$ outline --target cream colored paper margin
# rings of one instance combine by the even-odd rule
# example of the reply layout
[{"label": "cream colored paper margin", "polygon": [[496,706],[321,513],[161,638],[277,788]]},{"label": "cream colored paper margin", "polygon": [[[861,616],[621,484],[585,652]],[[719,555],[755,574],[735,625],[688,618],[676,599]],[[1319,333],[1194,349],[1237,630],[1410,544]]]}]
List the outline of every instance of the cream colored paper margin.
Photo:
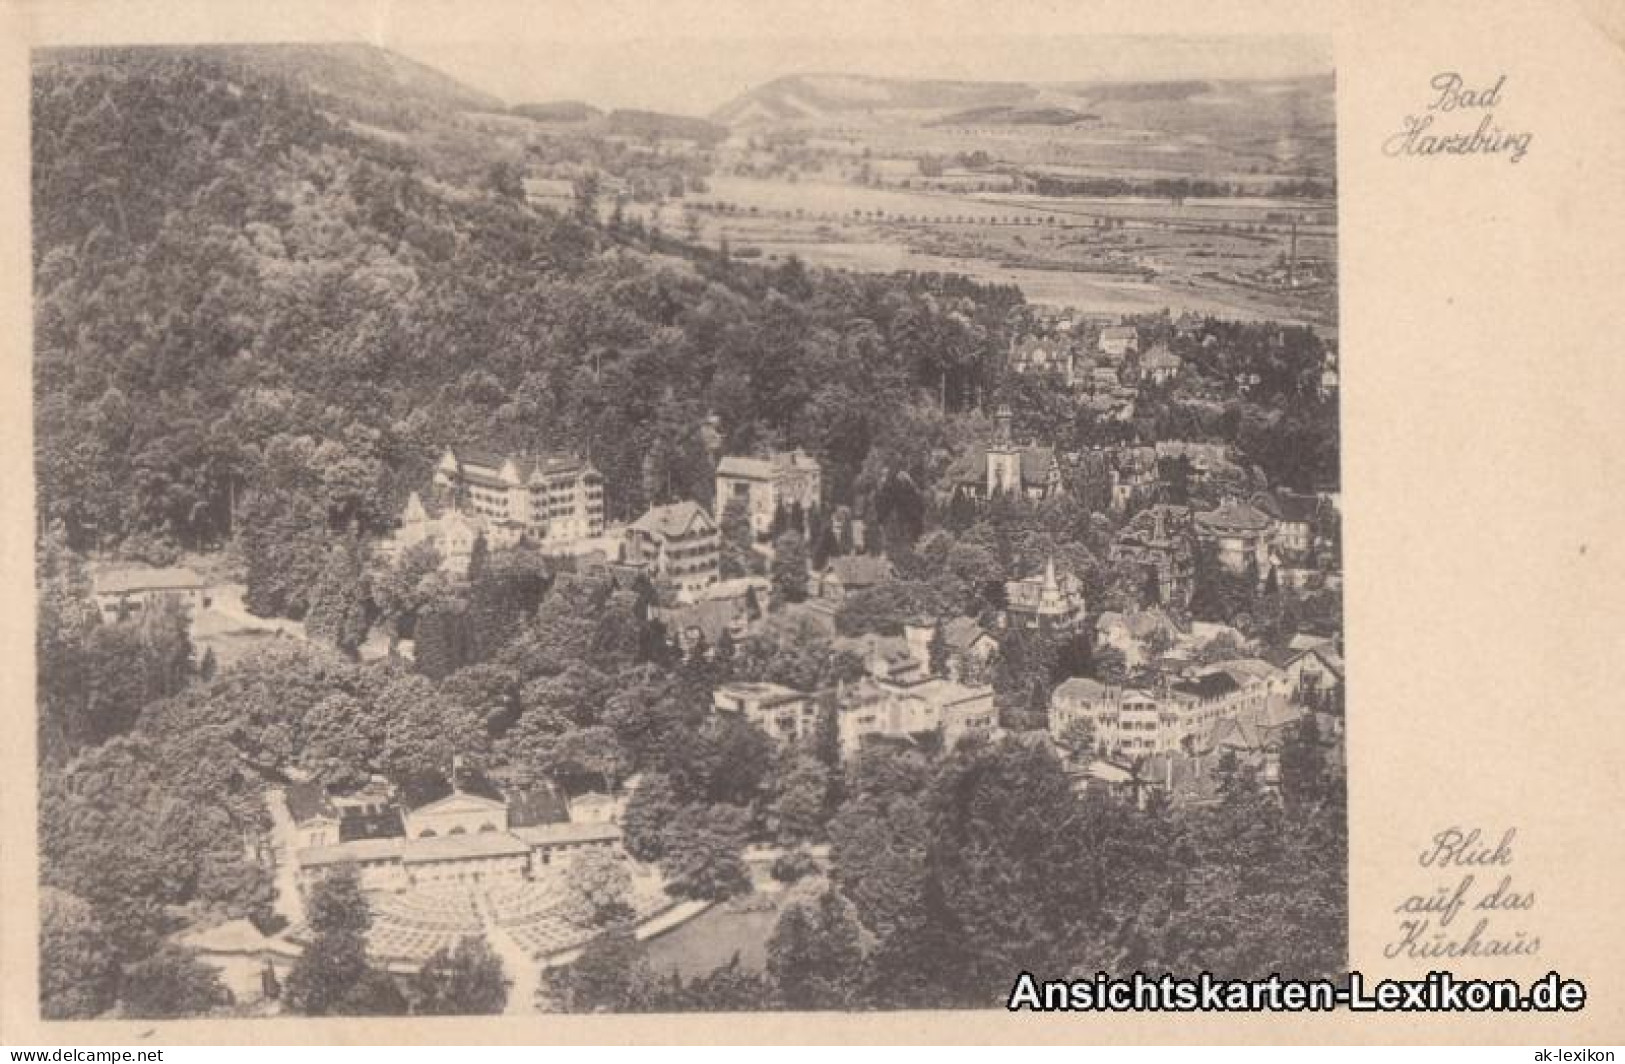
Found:
[{"label": "cream colored paper margin", "polygon": [[[6,593],[0,611],[0,692],[0,1043],[13,1044],[704,1042],[1473,1042],[1572,1045],[1625,1042],[1625,830],[1625,705],[1625,540],[1625,6],[1615,0],[1396,2],[1106,2],[626,0],[527,3],[523,9],[570,32],[660,36],[753,36],[784,26],[849,35],[1324,33],[1333,37],[1337,82],[1351,838],[1351,962],[1368,975],[1421,975],[1429,965],[1384,962],[1400,900],[1430,881],[1417,872],[1416,855],[1432,832],[1453,824],[1517,830],[1516,883],[1536,893],[1541,955],[1532,961],[1459,966],[1457,974],[1533,977],[1553,969],[1589,983],[1587,1009],[1568,1016],[1013,1016],[1003,1012],[432,1020],[43,1024],[36,1019],[31,460],[30,444],[27,49],[33,43],[369,39],[398,19],[478,38],[491,4],[393,2],[244,4],[222,0],[0,3],[0,198],[6,235],[0,289],[0,336],[4,337],[0,547]],[[1380,147],[1428,98],[1428,79],[1446,69],[1485,83],[1507,74],[1498,121],[1535,134],[1527,157],[1387,158]]]}]

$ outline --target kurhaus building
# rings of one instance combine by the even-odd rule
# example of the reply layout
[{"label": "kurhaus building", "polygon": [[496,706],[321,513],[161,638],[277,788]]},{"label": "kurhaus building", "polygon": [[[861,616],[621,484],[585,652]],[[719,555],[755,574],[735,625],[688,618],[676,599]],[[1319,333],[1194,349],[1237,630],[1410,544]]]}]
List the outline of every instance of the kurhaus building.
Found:
[{"label": "kurhaus building", "polygon": [[401,808],[391,799],[381,800],[391,819],[389,830],[374,835],[348,831],[346,813],[315,784],[290,788],[288,806],[301,842],[325,838],[325,822],[336,824],[336,841],[300,848],[295,855],[301,880],[308,883],[338,868],[355,869],[364,889],[390,891],[437,885],[472,885],[522,881],[550,865],[567,864],[586,849],[602,849],[620,855],[621,828],[604,817],[581,823],[570,822],[562,805],[554,816],[532,816],[534,802],[511,802],[506,796],[456,790],[441,798],[412,808]]}]

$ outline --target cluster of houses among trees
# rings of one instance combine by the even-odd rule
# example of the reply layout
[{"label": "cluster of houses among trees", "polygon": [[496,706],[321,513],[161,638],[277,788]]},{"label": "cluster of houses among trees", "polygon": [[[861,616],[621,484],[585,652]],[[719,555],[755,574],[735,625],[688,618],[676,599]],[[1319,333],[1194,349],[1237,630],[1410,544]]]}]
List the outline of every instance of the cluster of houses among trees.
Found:
[{"label": "cluster of houses among trees", "polygon": [[[1008,987],[1009,963],[1328,975],[1342,963],[1341,636],[1335,352],[1329,339],[1295,325],[1149,316],[1057,322],[1013,290],[935,274],[864,275],[729,258],[654,232],[536,206],[515,193],[511,161],[415,151],[414,136],[443,144],[467,107],[429,99],[390,113],[400,139],[357,134],[378,114],[335,89],[319,97],[245,51],[224,55],[155,49],[43,63],[35,75],[36,431],[41,527],[37,561],[43,1011],[48,1015],[492,1011],[524,973],[549,1009],[980,1006]],[[634,925],[792,884],[760,971],[650,979]],[[219,950],[290,959],[255,991],[211,974]],[[221,639],[219,618],[240,603],[265,629]],[[543,979],[537,959],[572,950],[580,959]],[[1263,909],[1292,930],[1272,939],[1247,916]],[[479,995],[449,995],[476,972]]]},{"label": "cluster of houses among trees", "polygon": [[[397,528],[336,571],[352,590],[312,588],[307,635],[351,653],[325,604],[382,593],[403,599],[391,654],[412,651],[417,671],[446,682],[485,667],[542,602],[573,582],[628,624],[644,669],[678,666],[693,672],[707,701],[688,726],[748,731],[767,743],[739,751],[768,765],[858,774],[873,757],[947,756],[963,743],[1039,743],[1058,761],[1077,796],[1099,793],[1144,809],[1147,802],[1202,809],[1222,800],[1226,781],[1246,771],[1267,792],[1282,787],[1297,743],[1334,767],[1341,759],[1343,660],[1336,592],[1340,586],[1336,493],[1295,491],[1243,469],[1235,447],[1221,442],[1098,442],[1083,451],[1018,440],[1015,409],[999,404],[984,438],[973,439],[939,464],[937,480],[917,483],[906,474],[884,473],[863,516],[829,503],[821,461],[804,449],[717,455],[709,498],[657,502],[629,521],[605,518],[606,479],[586,456],[498,454],[452,447],[433,465],[431,483],[409,494]],[[636,868],[663,859],[668,818],[662,774],[651,784],[624,772],[624,739],[566,723],[551,741],[581,743],[564,777],[506,768],[506,783],[455,768],[355,785],[288,766],[296,779],[281,790],[290,827],[278,851],[307,897],[338,872],[375,901],[372,951],[395,971],[419,971],[493,914],[532,961],[581,945],[593,928],[553,916],[566,893],[564,874],[584,853]],[[216,588],[187,568],[101,570],[92,585],[96,614],[107,622],[211,609]],[[750,831],[729,828],[677,879],[703,898],[749,885],[750,876],[716,870]],[[812,669],[740,668],[746,650],[778,639],[830,656]],[[1069,377],[1041,346],[1021,346],[1016,372]],[[1134,327],[1099,331],[1100,353],[1130,359],[1138,349]],[[465,596],[451,657],[435,596]],[[297,923],[278,940],[293,957],[316,941]],[[262,950],[270,980],[288,957]],[[623,910],[647,916],[662,910],[646,898]],[[376,607],[358,604],[362,633]]]},{"label": "cluster of houses among trees", "polygon": [[[906,740],[928,735],[949,746],[969,731],[1001,734],[992,667],[1011,628],[1073,643],[1072,666],[1095,660],[1087,672],[1049,685],[1043,708],[1050,738],[1068,755],[1101,762],[1085,770],[1094,781],[1114,779],[1139,759],[1241,755],[1272,779],[1283,736],[1309,713],[1340,704],[1341,636],[1330,629],[1270,648],[1230,626],[1238,603],[1287,588],[1335,592],[1339,584],[1337,496],[1280,489],[1237,493],[1247,482],[1232,448],[1222,443],[1128,443],[1062,455],[1053,445],[1016,442],[1013,410],[1005,403],[993,414],[991,439],[967,446],[947,465],[934,497],[968,521],[997,501],[1039,506],[1073,491],[1119,519],[1102,561],[1140,582],[1130,610],[1089,610],[1082,579],[1049,556],[1036,574],[1003,581],[996,608],[977,616],[939,611],[888,617],[859,649],[862,678],[813,691],[753,680],[722,683],[713,692],[713,709],[754,724],[781,744],[813,742],[824,729],[844,756],[855,756],[870,739]],[[842,507],[842,536],[823,523],[823,476],[819,460],[800,448],[757,456],[720,455],[715,464],[714,510],[691,499],[655,505],[632,522],[605,528],[602,475],[579,456],[541,458],[447,452],[435,467],[435,514],[413,493],[385,556],[427,543],[438,549],[445,572],[464,576],[477,545],[531,548],[653,588],[647,611],[679,654],[710,654],[738,643],[775,608],[792,607],[829,629],[840,630],[843,609],[899,583],[897,568],[880,545],[863,554],[864,528]],[[1151,388],[1167,385],[1183,366],[1164,344],[1142,353],[1135,325],[1099,327],[1095,357]],[[1075,327],[1067,320],[1058,338],[1029,337],[1011,355],[1012,370],[1078,385]],[[1189,341],[1195,326],[1187,315],[1171,327]],[[809,537],[822,547],[815,559],[804,551]],[[1190,621],[1192,608],[1221,622]]]}]

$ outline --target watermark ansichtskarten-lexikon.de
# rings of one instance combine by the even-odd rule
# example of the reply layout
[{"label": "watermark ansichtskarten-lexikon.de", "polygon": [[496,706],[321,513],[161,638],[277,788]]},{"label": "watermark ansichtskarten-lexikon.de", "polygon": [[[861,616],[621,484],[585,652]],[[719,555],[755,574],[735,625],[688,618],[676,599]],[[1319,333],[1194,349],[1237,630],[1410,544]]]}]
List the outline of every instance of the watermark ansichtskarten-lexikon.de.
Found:
[{"label": "watermark ansichtskarten-lexikon.de", "polygon": [[1176,1012],[1303,1012],[1345,1010],[1360,1012],[1575,1012],[1585,1007],[1585,983],[1550,972],[1525,986],[1514,979],[1464,979],[1436,970],[1419,979],[1386,979],[1369,984],[1359,972],[1350,972],[1345,981],[1292,979],[1275,975],[1259,980],[1220,979],[1207,972],[1191,977],[1137,973],[1122,978],[1100,973],[1088,978],[1040,980],[1028,971],[1019,974],[1005,1002],[1009,1011]]}]

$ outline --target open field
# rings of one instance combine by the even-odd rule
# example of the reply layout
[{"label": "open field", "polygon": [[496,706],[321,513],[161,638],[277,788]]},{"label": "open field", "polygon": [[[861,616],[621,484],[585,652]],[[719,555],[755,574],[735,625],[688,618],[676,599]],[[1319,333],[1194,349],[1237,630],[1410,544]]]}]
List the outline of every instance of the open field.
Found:
[{"label": "open field", "polygon": [[212,650],[218,668],[228,668],[258,650],[282,640],[301,637],[290,635],[272,626],[245,622],[241,617],[212,609],[204,609],[194,615],[190,634],[197,654],[200,658],[205,650]]},{"label": "open field", "polygon": [[[776,79],[728,103],[710,117],[729,128],[727,139],[702,145],[673,140],[626,145],[641,166],[706,175],[671,194],[621,174],[598,204],[605,218],[616,210],[699,244],[728,247],[740,257],[771,261],[793,254],[815,265],[863,271],[956,272],[987,283],[1018,285],[1030,301],[1110,315],[1157,310],[1336,325],[1335,125],[1330,74],[1276,79],[1103,83],[952,82],[843,75],[797,75]],[[568,171],[533,172],[526,186],[534,202],[562,210],[574,206]]]},{"label": "open field", "polygon": [[[1169,200],[1140,197],[1052,197],[1000,192],[955,193],[870,187],[827,181],[718,177],[708,193],[664,205],[657,214],[647,206],[627,205],[627,212],[714,246],[726,239],[735,254],[772,259],[794,254],[815,265],[866,271],[912,270],[962,273],[984,282],[1018,285],[1030,301],[1113,315],[1167,309],[1234,318],[1269,318],[1323,325],[1335,322],[1333,287],[1336,246],[1334,206],[1323,201],[1246,198]],[[1295,253],[1295,284],[1286,283],[1282,264]]]},{"label": "open field", "polygon": [[[303,640],[307,638],[303,623],[283,618],[259,618],[250,613],[244,603],[245,586],[240,583],[222,582],[211,587],[211,606],[194,613],[190,632],[196,655],[200,659],[206,649],[213,650],[218,668],[225,668],[280,640]],[[389,639],[386,633],[374,627],[358,651],[361,660],[378,660],[389,655]],[[198,566],[198,571],[222,571],[223,561],[203,554],[193,554],[187,559]]]}]

